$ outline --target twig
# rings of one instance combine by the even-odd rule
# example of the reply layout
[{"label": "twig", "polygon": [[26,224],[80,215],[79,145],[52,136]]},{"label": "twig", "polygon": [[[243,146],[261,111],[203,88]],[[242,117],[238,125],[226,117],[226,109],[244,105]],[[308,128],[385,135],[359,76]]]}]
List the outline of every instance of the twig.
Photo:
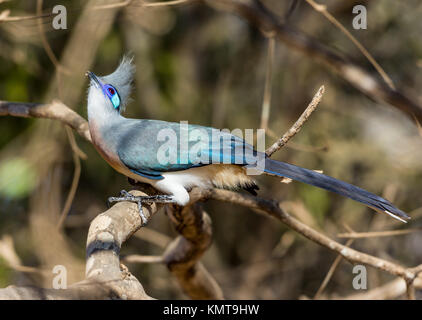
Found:
[{"label": "twig", "polygon": [[272,37],[268,37],[268,46],[266,66],[266,70],[265,83],[263,99],[262,107],[261,120],[260,128],[266,130],[268,127],[268,122],[270,113],[271,99],[272,77],[272,73],[274,57],[275,45],[275,39]]},{"label": "twig", "polygon": [[97,10],[108,9],[124,7],[128,6],[134,1],[132,0],[127,0],[122,2],[110,4],[105,5],[95,6],[90,9],[94,10]]},{"label": "twig", "polygon": [[[381,286],[368,291],[347,296],[341,298],[341,299],[354,300],[378,300],[376,299],[387,300],[395,299],[406,293],[407,287],[405,281],[401,278],[397,278]],[[414,282],[414,287],[420,289],[422,288],[422,278],[416,278]]]},{"label": "twig", "polygon": [[316,108],[321,100],[325,90],[324,86],[321,86],[306,109],[299,118],[294,124],[282,137],[266,150],[267,157],[270,157],[274,153],[283,147],[292,137],[298,133],[304,124],[308,119],[312,113]]},{"label": "twig", "polygon": [[422,125],[421,125],[419,120],[417,119],[415,115],[413,115],[413,117],[417,127],[419,135],[422,137]]},{"label": "twig", "polygon": [[[293,142],[294,141],[289,141],[289,144],[284,146],[286,147],[295,150],[306,152],[327,152],[329,148],[328,145],[316,146],[302,144]],[[275,139],[279,139],[279,137],[272,129],[268,128],[267,128],[265,133],[270,137]]]},{"label": "twig", "polygon": [[[337,255],[337,256],[334,261],[320,286],[313,298],[314,300],[319,299],[319,298],[331,279],[335,271],[342,260],[343,259],[341,255]],[[352,244],[354,240],[353,239],[349,239],[346,243],[345,246],[349,248]]]},{"label": "twig", "polygon": [[[56,15],[56,13],[49,13],[43,14],[38,11],[36,15],[20,16],[10,16],[10,10],[5,10],[0,13],[0,23],[5,22],[16,22],[28,20],[36,20],[44,18],[52,17]],[[142,0],[138,0],[143,7],[157,7],[174,6],[191,2],[198,1],[200,0],[177,0],[169,1],[151,2],[147,2]],[[119,3],[95,6],[90,9],[92,10],[100,10],[120,8],[129,6],[135,0],[126,0]],[[71,72],[68,70],[63,68],[64,73]],[[48,54],[50,59],[54,56],[50,54],[52,51]],[[57,65],[59,65],[58,61],[56,58]],[[6,1],[11,1],[9,0],[3,0]],[[44,39],[41,40],[44,42]]]},{"label": "twig", "polygon": [[175,0],[171,1],[166,1],[154,2],[150,2],[142,1],[143,4],[142,5],[146,7],[153,7],[168,6],[172,6],[186,3],[196,1],[194,0]]},{"label": "twig", "polygon": [[[44,27],[40,19],[37,19],[37,24],[39,31],[40,37],[45,51],[50,60],[60,73],[61,72],[65,73],[70,75],[70,71],[63,67],[58,60],[51,47],[49,44],[44,31]],[[41,17],[42,13],[43,0],[37,0],[36,9],[36,15]]]},{"label": "twig", "polygon": [[22,265],[21,260],[17,254],[15,248],[13,238],[9,235],[4,235],[0,240],[0,256],[8,265],[12,269],[16,271],[24,273],[43,274],[51,274],[50,270],[46,270],[33,267],[27,266]]},{"label": "twig", "polygon": [[149,228],[145,227],[143,229],[142,227],[142,232],[138,232],[134,234],[134,236],[142,240],[147,241],[154,244],[159,247],[164,248],[170,243],[172,239],[169,237],[161,233]]},{"label": "twig", "polygon": [[123,257],[123,259],[122,260],[127,263],[163,263],[164,261],[162,256],[152,256],[134,255],[130,255]]},{"label": "twig", "polygon": [[421,232],[422,228],[414,228],[412,229],[396,230],[365,232],[340,233],[336,235],[338,236],[336,237],[342,238],[357,239],[366,238],[387,237],[392,236],[403,235],[415,232]]},{"label": "twig", "polygon": [[78,186],[81,172],[81,165],[80,158],[82,154],[86,159],[86,155],[78,148],[73,133],[69,127],[65,125],[66,132],[73,152],[74,172],[71,187],[67,196],[65,204],[62,210],[58,224],[58,228],[61,229],[63,226],[70,209],[72,203]]},{"label": "twig", "polygon": [[321,13],[325,17],[346,35],[356,46],[374,67],[384,80],[391,89],[394,90],[396,89],[392,80],[364,46],[337,20],[334,16],[329,13],[325,5],[317,3],[312,0],[306,0],[316,11]]},{"label": "twig", "polygon": [[[186,3],[196,1],[194,0],[181,0],[167,1],[153,2],[149,2],[142,0],[138,0],[141,4],[141,6],[146,7],[158,7],[173,6]],[[118,3],[105,5],[97,6],[91,8],[97,10],[102,9],[107,9],[125,7],[129,6],[135,1],[133,0],[128,0]]]},{"label": "twig", "polygon": [[0,23],[3,22],[14,22],[28,20],[33,20],[38,19],[55,16],[57,14],[53,13],[48,13],[39,15],[21,16],[9,16],[10,12],[10,10],[4,10],[0,15]]}]

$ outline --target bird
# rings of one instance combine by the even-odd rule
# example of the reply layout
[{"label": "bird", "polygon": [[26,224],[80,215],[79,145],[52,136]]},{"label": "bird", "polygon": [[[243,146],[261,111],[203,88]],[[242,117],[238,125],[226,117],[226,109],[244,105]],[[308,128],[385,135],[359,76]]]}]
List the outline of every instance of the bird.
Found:
[{"label": "bird", "polygon": [[327,190],[362,203],[378,212],[386,214],[402,222],[406,222],[410,217],[387,200],[363,189],[321,173],[284,162],[273,160],[263,152],[259,152],[250,144],[240,137],[224,130],[192,124],[146,119],[130,119],[122,115],[129,100],[135,68],[132,57],[124,56],[114,72],[105,76],[98,76],[89,70],[86,74],[89,78],[87,103],[88,123],[93,145],[110,166],[136,183],[147,183],[163,194],[137,197],[122,189],[119,197],[109,197],[108,202],[129,201],[137,203],[143,226],[147,221],[142,208],[142,203],[172,203],[182,206],[188,205],[190,199],[189,192],[194,186],[205,189],[214,187],[235,190],[244,189],[255,195],[259,188],[253,177],[257,172],[272,176],[287,178]]}]

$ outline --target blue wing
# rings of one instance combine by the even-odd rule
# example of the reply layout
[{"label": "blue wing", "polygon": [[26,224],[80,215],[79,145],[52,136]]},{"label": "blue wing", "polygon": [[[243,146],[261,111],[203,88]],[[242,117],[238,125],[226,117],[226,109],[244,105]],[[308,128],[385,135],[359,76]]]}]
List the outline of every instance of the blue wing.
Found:
[{"label": "blue wing", "polygon": [[213,128],[194,125],[187,125],[176,123],[153,120],[142,120],[128,119],[124,129],[120,126],[116,130],[122,130],[118,135],[117,152],[120,159],[127,167],[135,173],[150,179],[163,179],[161,174],[164,172],[185,170],[196,167],[220,163],[244,165],[251,164],[254,160],[253,156],[257,154],[252,146],[239,137]]}]

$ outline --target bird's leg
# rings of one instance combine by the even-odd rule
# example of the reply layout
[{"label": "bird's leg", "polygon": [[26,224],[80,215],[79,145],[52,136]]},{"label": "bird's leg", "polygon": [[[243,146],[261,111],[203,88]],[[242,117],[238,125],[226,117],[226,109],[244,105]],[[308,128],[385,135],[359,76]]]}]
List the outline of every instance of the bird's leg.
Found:
[{"label": "bird's leg", "polygon": [[172,196],[166,195],[143,196],[135,196],[124,190],[120,191],[120,197],[108,197],[108,202],[109,206],[113,202],[130,201],[138,204],[138,208],[139,212],[142,222],[142,226],[145,226],[148,222],[143,212],[142,203],[174,203],[175,201]]},{"label": "bird's leg", "polygon": [[129,184],[132,184],[130,185],[135,186],[137,183],[137,181],[133,179],[128,177],[127,179],[128,179]]},{"label": "bird's leg", "polygon": [[148,184],[140,182],[128,177],[127,180],[128,178],[128,183],[132,185],[133,186],[137,186],[148,185]]}]

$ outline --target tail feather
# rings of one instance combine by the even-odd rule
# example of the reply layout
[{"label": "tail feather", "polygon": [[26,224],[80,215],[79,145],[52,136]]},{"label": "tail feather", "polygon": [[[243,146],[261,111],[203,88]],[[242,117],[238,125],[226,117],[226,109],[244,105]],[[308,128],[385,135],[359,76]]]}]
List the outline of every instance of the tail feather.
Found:
[{"label": "tail feather", "polygon": [[379,212],[385,213],[403,222],[410,218],[407,214],[397,208],[390,202],[378,196],[358,187],[325,175],[314,171],[310,170],[286,163],[277,161],[267,158],[265,161],[265,173],[272,175],[285,177],[308,184],[337,193],[341,195],[362,203],[370,207]]}]

